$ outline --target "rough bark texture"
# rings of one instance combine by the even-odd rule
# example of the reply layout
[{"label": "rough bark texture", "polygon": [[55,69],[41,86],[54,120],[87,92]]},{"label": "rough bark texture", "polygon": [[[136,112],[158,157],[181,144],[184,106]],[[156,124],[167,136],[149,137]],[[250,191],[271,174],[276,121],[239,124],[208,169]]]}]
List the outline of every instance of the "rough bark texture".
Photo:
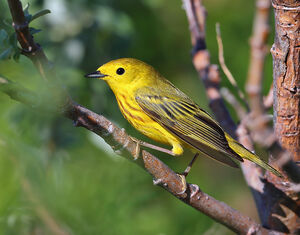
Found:
[{"label": "rough bark texture", "polygon": [[[290,152],[294,161],[300,161],[300,66],[299,62],[300,56],[300,36],[299,32],[300,22],[300,0],[273,0],[272,4],[274,8],[275,16],[275,39],[271,51],[273,56],[274,114],[275,132],[282,147]],[[272,191],[272,200],[266,210],[268,220],[268,226],[276,230],[296,234],[300,234],[300,204],[299,195],[284,188],[279,186],[277,181],[269,173],[268,180],[283,190],[281,191],[272,189],[272,184],[265,184],[265,192]]]},{"label": "rough bark texture", "polygon": [[300,65],[299,61],[300,57],[300,7],[300,0],[273,0],[272,4],[273,4],[275,15],[275,28],[276,32],[275,41],[271,51],[273,55],[274,99],[274,120],[276,133],[282,146],[291,152],[295,161],[300,161]]}]

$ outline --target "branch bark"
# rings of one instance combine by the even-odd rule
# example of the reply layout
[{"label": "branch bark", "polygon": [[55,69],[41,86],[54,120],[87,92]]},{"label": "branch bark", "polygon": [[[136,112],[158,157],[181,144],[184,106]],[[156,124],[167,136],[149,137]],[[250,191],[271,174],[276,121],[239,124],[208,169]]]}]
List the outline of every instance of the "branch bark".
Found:
[{"label": "branch bark", "polygon": [[273,0],[272,4],[274,8],[275,16],[275,31],[276,29],[275,41],[271,50],[273,56],[274,98],[274,118],[276,133],[282,146],[292,154],[295,161],[300,161],[300,61],[300,2],[296,0]]},{"label": "branch bark", "polygon": [[264,117],[266,113],[265,108],[263,104],[263,100],[262,91],[264,66],[265,62],[265,58],[267,51],[267,41],[269,33],[269,16],[270,8],[271,4],[269,0],[256,0],[256,11],[254,19],[253,30],[253,34],[250,40],[250,61],[246,86],[246,89],[249,99],[251,114],[250,122],[248,126],[251,128],[252,132],[251,132],[254,140],[259,143],[265,143],[268,148],[275,140],[273,133],[273,129],[269,127],[268,122]]},{"label": "branch bark", "polygon": [[[300,161],[300,63],[300,2],[296,0],[273,0],[272,4],[275,14],[275,39],[271,51],[273,58],[274,113],[275,132],[282,147],[287,150],[291,154],[294,161]],[[293,201],[276,198],[281,201],[278,206],[273,208],[273,211],[284,211],[284,216],[273,217],[269,221],[270,226],[274,229],[283,231],[286,230],[293,234],[300,234],[300,205],[300,200],[299,195],[287,188],[283,190],[288,197],[293,199]],[[288,171],[293,172],[295,167],[288,167],[294,163],[288,159],[285,165]],[[272,183],[274,180],[269,174],[268,178]],[[282,157],[283,161],[288,158]],[[298,173],[295,174],[299,176],[299,171],[297,168]]]},{"label": "branch bark", "polygon": [[[273,142],[273,130],[268,125],[267,121],[264,120],[265,111],[262,100],[262,88],[264,67],[267,50],[267,45],[266,45],[269,33],[269,20],[270,4],[269,0],[256,0],[256,10],[253,23],[252,35],[250,41],[250,58],[246,88],[251,112],[248,117],[242,120],[239,126],[239,141],[243,138],[247,138],[244,144],[249,145],[249,149],[254,150],[252,139],[248,134],[248,128],[250,125],[252,135],[255,140],[258,140],[258,143],[264,142],[259,140],[272,139],[266,142]],[[265,215],[265,204],[266,200],[263,196],[265,184],[261,180],[263,177],[263,171],[254,164],[248,161],[242,167],[245,178],[250,188],[257,206],[259,217],[263,224],[267,225],[267,218]],[[246,137],[242,136],[243,132],[246,132]]]},{"label": "branch bark", "polygon": [[265,112],[262,100],[262,92],[261,94],[263,77],[265,58],[267,51],[267,41],[269,34],[269,16],[270,8],[271,4],[269,0],[256,0],[256,13],[254,19],[253,30],[253,34],[250,40],[251,51],[250,52],[250,61],[247,80],[246,89],[249,99],[251,110],[255,117],[262,116]]}]

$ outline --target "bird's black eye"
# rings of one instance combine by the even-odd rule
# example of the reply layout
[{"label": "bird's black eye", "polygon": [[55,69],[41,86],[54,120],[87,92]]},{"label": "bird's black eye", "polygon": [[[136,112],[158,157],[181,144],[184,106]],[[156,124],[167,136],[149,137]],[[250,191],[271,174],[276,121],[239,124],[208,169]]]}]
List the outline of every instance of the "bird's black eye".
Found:
[{"label": "bird's black eye", "polygon": [[116,73],[119,75],[125,74],[123,73],[125,72],[124,68],[121,67],[117,69]]}]

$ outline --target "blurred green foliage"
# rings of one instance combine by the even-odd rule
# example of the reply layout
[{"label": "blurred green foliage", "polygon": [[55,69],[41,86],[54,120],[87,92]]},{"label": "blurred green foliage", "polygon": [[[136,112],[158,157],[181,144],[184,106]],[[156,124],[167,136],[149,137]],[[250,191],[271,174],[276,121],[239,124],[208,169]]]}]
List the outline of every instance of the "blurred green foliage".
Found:
[{"label": "blurred green foliage", "polygon": [[[0,92],[0,234],[52,234],[51,226],[47,222],[47,216],[41,216],[39,210],[43,207],[62,229],[73,234],[232,234],[227,229],[179,201],[160,188],[153,186],[151,177],[135,165],[111,153],[102,141],[91,133],[80,128],[74,128],[70,121],[56,115],[38,111],[12,100]],[[43,31],[34,35],[36,41],[42,46],[50,60],[54,62],[58,75],[75,101],[107,117],[125,129],[132,135],[145,140],[150,141],[134,130],[122,117],[112,93],[104,82],[93,80],[86,80],[82,75],[93,71],[101,64],[120,57],[135,57],[152,65],[201,105],[209,111],[203,87],[192,65],[190,54],[191,49],[188,25],[181,1],[164,0],[105,0],[99,1],[67,0],[31,0],[29,11],[31,15],[44,9],[49,9],[52,13],[34,20],[30,26]],[[207,43],[213,63],[217,63],[217,46],[215,38],[215,23],[220,21],[225,53],[226,63],[237,80],[240,87],[244,88],[249,58],[249,47],[248,42],[252,29],[252,20],[254,12],[254,1],[223,0],[219,1],[203,1],[208,10],[207,27]],[[240,170],[231,169],[209,159],[200,158],[194,167],[187,181],[199,184],[202,190],[251,216],[256,217],[255,207],[248,188],[245,184]],[[18,51],[14,45],[5,55],[1,56],[0,67],[0,74],[32,90],[40,90],[46,89],[43,81],[30,61],[22,55],[16,63],[8,57],[18,57]],[[11,19],[6,1],[0,1],[0,53],[4,52],[12,43],[7,44],[7,40],[15,40],[10,24]],[[193,155],[187,151],[184,156],[174,158],[160,153],[156,154],[173,169],[178,172],[182,171]],[[271,81],[271,59],[269,55],[267,62],[264,90],[265,94]],[[222,85],[232,88],[223,75]],[[28,183],[32,189],[29,193],[26,187]],[[38,198],[39,203],[34,202],[33,197]]]}]

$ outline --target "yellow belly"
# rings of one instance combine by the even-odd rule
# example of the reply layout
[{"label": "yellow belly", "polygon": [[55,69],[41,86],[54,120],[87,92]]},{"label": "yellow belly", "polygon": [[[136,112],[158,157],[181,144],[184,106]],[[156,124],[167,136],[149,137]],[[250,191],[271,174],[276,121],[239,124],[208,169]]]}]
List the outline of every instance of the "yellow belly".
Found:
[{"label": "yellow belly", "polygon": [[117,99],[119,107],[124,117],[128,120],[130,124],[143,134],[152,139],[158,142],[169,144],[173,146],[172,152],[176,155],[180,155],[183,151],[181,145],[181,141],[176,137],[170,133],[158,123],[149,117],[138,105],[135,100],[128,100],[124,95],[120,95]]}]

